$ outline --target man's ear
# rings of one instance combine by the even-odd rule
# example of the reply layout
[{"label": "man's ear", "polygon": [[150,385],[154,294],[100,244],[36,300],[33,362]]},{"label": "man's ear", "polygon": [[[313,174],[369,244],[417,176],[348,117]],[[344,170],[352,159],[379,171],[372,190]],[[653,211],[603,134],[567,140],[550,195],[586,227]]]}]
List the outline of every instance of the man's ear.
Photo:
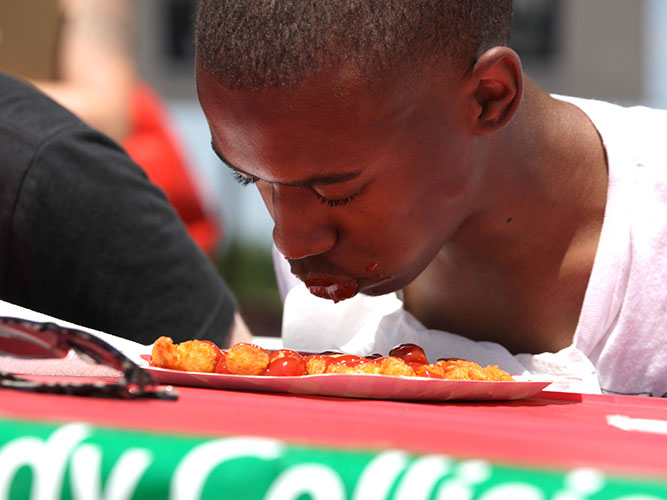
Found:
[{"label": "man's ear", "polygon": [[499,46],[488,50],[479,58],[468,76],[471,87],[471,113],[470,118],[473,132],[479,135],[489,135],[503,128],[514,116],[521,98],[523,84],[521,63],[517,54],[508,47]]}]

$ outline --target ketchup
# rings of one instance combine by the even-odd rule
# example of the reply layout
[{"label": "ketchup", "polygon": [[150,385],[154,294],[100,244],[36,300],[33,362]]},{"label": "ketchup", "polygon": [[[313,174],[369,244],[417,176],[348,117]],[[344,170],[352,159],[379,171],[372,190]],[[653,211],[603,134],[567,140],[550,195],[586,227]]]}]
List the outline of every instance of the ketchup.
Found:
[{"label": "ketchup", "polygon": [[407,363],[429,364],[427,358],[422,348],[416,344],[410,343],[404,343],[392,348],[388,355],[403,359]]},{"label": "ketchup", "polygon": [[226,357],[223,353],[222,355],[218,361],[215,368],[215,373],[224,374],[230,374],[230,372],[227,367],[226,361]]},{"label": "ketchup", "polygon": [[298,376],[306,374],[306,365],[304,360],[302,357],[298,358],[289,356],[282,356],[284,357],[279,357],[270,362],[264,374],[268,376]]},{"label": "ketchup", "polygon": [[311,293],[321,298],[329,299],[338,302],[353,297],[357,292],[357,286],[356,281],[352,280],[344,282],[335,283],[328,285],[318,285],[306,283]]}]

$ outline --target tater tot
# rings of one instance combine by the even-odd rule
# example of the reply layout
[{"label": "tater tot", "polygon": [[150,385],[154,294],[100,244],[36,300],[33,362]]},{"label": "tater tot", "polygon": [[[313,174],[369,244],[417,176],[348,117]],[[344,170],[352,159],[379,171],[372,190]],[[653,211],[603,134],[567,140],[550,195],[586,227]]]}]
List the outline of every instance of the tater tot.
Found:
[{"label": "tater tot", "polygon": [[321,374],[326,372],[327,366],[328,361],[327,356],[321,355],[310,355],[305,358],[306,362],[306,372],[308,375]]},{"label": "tater tot", "polygon": [[210,373],[214,372],[220,356],[220,351],[211,343],[207,341],[193,340],[183,342],[179,344],[174,344],[172,339],[168,337],[160,337],[155,342],[152,349],[152,360],[155,365],[164,368],[185,371]]},{"label": "tater tot", "polygon": [[402,359],[396,357],[391,356],[387,357],[383,357],[376,360],[376,362],[379,366],[379,373],[383,375],[400,376],[415,376],[415,370]]},{"label": "tater tot", "polygon": [[468,361],[464,359],[453,358],[451,359],[440,359],[436,362],[445,369],[446,378],[454,378],[458,380],[487,380],[487,375],[483,368],[473,361]]},{"label": "tater tot", "polygon": [[432,364],[415,364],[413,365],[415,372],[418,377],[437,378],[446,378],[446,374],[444,369],[437,362]]},{"label": "tater tot", "polygon": [[470,380],[468,369],[464,367],[454,367],[449,370],[444,372],[444,378],[452,380]]},{"label": "tater tot", "polygon": [[445,378],[461,380],[486,380],[486,374],[481,366],[475,362],[456,358],[451,358],[449,359],[442,359],[437,361],[437,364],[441,366],[445,372]]},{"label": "tater tot", "polygon": [[[423,353],[422,349],[414,344],[403,344],[391,350],[389,356],[373,355],[365,357],[331,351],[306,356],[289,349],[279,349],[270,353],[255,344],[245,343],[237,343],[226,351],[222,351],[212,342],[204,340],[189,340],[176,345],[171,338],[162,336],[155,341],[152,348],[152,364],[159,367],[183,371],[243,375],[297,376],[329,373],[334,374],[374,374],[394,376],[421,377],[460,380],[489,381],[514,381],[511,375],[494,364],[483,368],[478,363],[458,358],[443,358],[432,364],[409,361],[417,354]],[[296,365],[292,361],[300,362],[302,368],[287,365]],[[276,366],[272,370],[268,369],[273,361]],[[283,357],[291,359],[278,364]],[[415,358],[426,360],[425,354]],[[402,356],[391,356],[392,351]]]},{"label": "tater tot", "polygon": [[501,369],[495,365],[489,365],[484,368],[484,372],[486,376],[486,380],[499,381],[512,381],[514,380],[511,375],[507,372]]},{"label": "tater tot", "polygon": [[256,345],[248,343],[237,343],[228,350],[226,357],[226,367],[230,373],[241,375],[262,375],[267,368],[269,363],[269,355],[266,350]]},{"label": "tater tot", "polygon": [[372,360],[362,360],[357,363],[352,364],[338,363],[329,363],[326,369],[326,373],[361,374],[361,373],[372,374],[378,374],[380,370],[379,365]]}]

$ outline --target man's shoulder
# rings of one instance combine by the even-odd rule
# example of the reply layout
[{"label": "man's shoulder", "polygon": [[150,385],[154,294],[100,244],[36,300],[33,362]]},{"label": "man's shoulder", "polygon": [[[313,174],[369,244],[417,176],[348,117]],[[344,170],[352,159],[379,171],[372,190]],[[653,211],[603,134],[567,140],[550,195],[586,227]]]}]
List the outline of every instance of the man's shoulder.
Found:
[{"label": "man's shoulder", "polygon": [[616,156],[620,153],[622,157],[632,160],[633,164],[644,167],[656,166],[667,171],[667,150],[664,146],[665,137],[667,137],[667,109],[661,109],[640,105],[627,106],[599,100],[578,98],[566,96],[554,95],[556,99],[568,102],[580,108],[590,119],[600,134],[608,155]]},{"label": "man's shoulder", "polygon": [[651,107],[644,105],[630,105],[599,100],[574,97],[553,94],[552,97],[564,101],[568,102],[580,108],[583,112],[587,114],[596,125],[608,123],[627,131],[637,130],[638,124],[640,132],[655,127],[661,126],[663,134],[667,125],[667,109],[662,109]]},{"label": "man's shoulder", "polygon": [[0,71],[0,139],[5,138],[13,140],[19,139],[21,143],[35,146],[45,139],[65,128],[75,128],[83,126],[82,122],[73,114],[52,100],[28,83]]},{"label": "man's shoulder", "polygon": [[[27,172],[31,172],[31,182],[47,185],[57,178],[65,178],[83,174],[87,176],[100,175],[102,171],[112,172],[108,175],[120,175],[120,166],[134,166],[127,155],[110,139],[88,126],[69,111],[27,83],[4,73],[0,72],[0,150],[4,152],[0,156],[1,176],[6,185],[9,178],[26,179]],[[16,190],[14,185],[10,192]]]}]

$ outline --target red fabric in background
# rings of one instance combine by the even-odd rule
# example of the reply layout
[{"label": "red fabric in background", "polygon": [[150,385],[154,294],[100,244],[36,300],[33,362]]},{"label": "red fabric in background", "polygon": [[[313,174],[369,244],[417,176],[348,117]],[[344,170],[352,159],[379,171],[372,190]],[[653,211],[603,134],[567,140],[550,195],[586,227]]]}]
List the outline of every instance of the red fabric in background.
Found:
[{"label": "red fabric in background", "polygon": [[205,253],[211,257],[222,237],[221,223],[207,214],[193,183],[184,155],[170,129],[167,113],[160,98],[152,88],[144,82],[135,87],[131,100],[131,132],[122,145],[135,162],[143,168],[151,181],[161,187],[185,224],[190,235]]},{"label": "red fabric in background", "polygon": [[217,436],[243,435],[279,438],[289,443],[319,447],[376,450],[394,448],[420,453],[442,453],[458,458],[481,458],[497,463],[531,468],[564,470],[576,467],[595,467],[615,475],[667,477],[667,434],[623,430],[608,424],[607,415],[667,421],[667,400],[662,398],[574,394],[545,392],[523,400],[504,402],[447,402],[420,403],[241,392],[199,388],[178,387],[179,401],[135,400],[119,400],[25,393],[4,389],[0,390],[0,415],[49,422],[84,421],[110,427],[190,435]]}]

